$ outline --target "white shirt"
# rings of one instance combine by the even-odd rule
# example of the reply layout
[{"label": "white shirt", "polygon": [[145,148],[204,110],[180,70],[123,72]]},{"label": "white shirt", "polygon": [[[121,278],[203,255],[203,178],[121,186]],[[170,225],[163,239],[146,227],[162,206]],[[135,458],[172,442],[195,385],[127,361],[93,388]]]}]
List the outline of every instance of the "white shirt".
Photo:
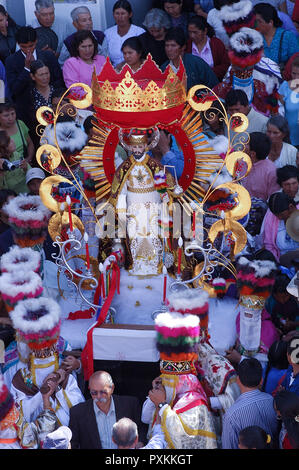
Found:
[{"label": "white shirt", "polygon": [[286,165],[298,166],[296,164],[296,162],[297,148],[292,145],[285,142],[283,142],[283,144],[281,152],[279,158],[277,158],[273,163],[277,166],[275,167],[280,168]]},{"label": "white shirt", "polygon": [[130,28],[126,35],[120,36],[117,31],[118,26],[116,25],[109,28],[104,31],[106,38],[108,48],[107,52],[111,62],[113,66],[115,66],[122,62],[124,59],[121,49],[122,45],[126,39],[134,36],[138,36],[145,32],[144,29],[133,24],[131,24]]},{"label": "white shirt", "polygon": [[116,421],[115,405],[114,404],[113,397],[111,397],[111,402],[109,410],[107,415],[98,408],[95,401],[93,401],[93,405],[96,419],[97,425],[102,447],[102,449],[116,449],[117,447],[112,440],[112,428]]}]

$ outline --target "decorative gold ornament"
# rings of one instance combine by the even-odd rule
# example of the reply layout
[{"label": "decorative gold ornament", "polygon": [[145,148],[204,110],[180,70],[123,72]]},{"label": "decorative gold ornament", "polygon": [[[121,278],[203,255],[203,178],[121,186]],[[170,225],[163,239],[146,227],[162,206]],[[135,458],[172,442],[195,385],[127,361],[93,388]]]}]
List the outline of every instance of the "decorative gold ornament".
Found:
[{"label": "decorative gold ornament", "polygon": [[[235,132],[240,133],[246,131],[246,130],[248,127],[249,122],[247,117],[245,114],[241,113],[234,113],[230,118],[230,128]],[[239,122],[237,121],[240,121],[240,125],[233,125],[233,123]]]},{"label": "decorative gold ornament", "polygon": [[83,83],[74,83],[69,87],[68,91],[69,91],[73,88],[83,88],[86,94],[84,98],[83,99],[79,99],[69,98],[69,102],[74,106],[79,109],[83,109],[87,108],[92,105],[92,92],[91,88],[87,85]]},{"label": "decorative gold ornament", "polygon": [[241,177],[243,177],[247,176],[250,171],[252,167],[252,163],[250,157],[245,153],[240,151],[236,151],[231,153],[226,156],[225,160],[225,164],[228,171],[233,177],[234,179],[236,171],[236,166],[239,160],[240,161],[245,162],[247,169],[246,173]]},{"label": "decorative gold ornament", "polygon": [[170,67],[169,73],[161,89],[156,82],[151,80],[143,90],[134,79],[129,70],[127,71],[123,80],[114,89],[111,83],[107,79],[101,86],[95,73],[94,72],[92,82],[93,102],[94,106],[106,110],[122,112],[146,112],[163,110],[171,108],[185,103],[186,99],[186,94],[184,84]]},{"label": "decorative gold ornament", "polygon": [[49,120],[46,120],[44,116],[46,114],[48,114],[48,116],[52,116],[54,121],[54,114],[53,109],[47,106],[41,106],[36,112],[36,116],[37,120],[42,126],[46,126],[50,124]]},{"label": "decorative gold ornament", "polygon": [[241,185],[237,183],[225,183],[216,187],[215,190],[218,190],[222,188],[226,188],[230,190],[231,193],[237,195],[238,204],[231,211],[225,211],[226,217],[237,220],[243,218],[249,211],[251,207],[251,198],[247,190]]},{"label": "decorative gold ornament", "polygon": [[48,144],[46,144],[39,147],[36,153],[36,159],[41,167],[45,169],[47,171],[51,173],[52,173],[54,169],[58,167],[61,161],[61,156],[59,152],[56,147],[53,146]]},{"label": "decorative gold ornament", "polygon": [[263,309],[265,304],[266,298],[265,298],[261,296],[253,295],[244,295],[240,297],[240,305],[241,305],[246,308],[254,309],[258,310]]},{"label": "decorative gold ornament", "polygon": [[207,87],[204,85],[196,85],[191,88],[188,93],[187,100],[189,104],[194,110],[203,112],[206,111],[212,106],[214,99],[207,100],[203,100],[199,102],[194,100],[194,97],[197,91],[202,90],[207,90]]},{"label": "decorative gold ornament", "polygon": [[230,218],[227,218],[216,221],[211,227],[208,234],[209,239],[213,244],[220,231],[226,235],[230,232],[232,233],[234,240],[234,244],[233,251],[234,255],[240,252],[245,248],[247,241],[247,235],[246,231],[242,225],[234,220]]},{"label": "decorative gold ornament", "polygon": [[43,180],[40,186],[39,194],[43,203],[47,208],[53,212],[58,212],[60,209],[60,203],[58,203],[52,195],[52,189],[53,185],[57,185],[60,183],[67,182],[65,183],[71,184],[71,183],[68,179],[63,177],[59,175],[54,175],[56,176],[50,176]]},{"label": "decorative gold ornament", "polygon": [[[68,226],[69,224],[69,215],[67,211],[65,211],[61,213],[58,212],[51,217],[48,224],[48,230],[51,237],[53,241],[56,241],[56,237],[61,235],[63,228]],[[78,217],[74,214],[72,214],[72,218],[73,228],[76,229],[76,228],[80,230],[83,238],[84,235],[84,226],[79,217]]]}]

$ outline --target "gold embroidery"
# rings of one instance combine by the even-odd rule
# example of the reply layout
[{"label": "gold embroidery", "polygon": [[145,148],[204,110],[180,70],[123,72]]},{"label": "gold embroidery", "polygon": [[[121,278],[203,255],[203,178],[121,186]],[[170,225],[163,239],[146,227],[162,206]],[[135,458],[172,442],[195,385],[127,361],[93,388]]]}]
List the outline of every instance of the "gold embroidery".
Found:
[{"label": "gold embroidery", "polygon": [[147,193],[155,191],[155,188],[154,187],[144,188],[138,188],[134,189],[130,187],[127,188],[129,192],[138,193]]}]

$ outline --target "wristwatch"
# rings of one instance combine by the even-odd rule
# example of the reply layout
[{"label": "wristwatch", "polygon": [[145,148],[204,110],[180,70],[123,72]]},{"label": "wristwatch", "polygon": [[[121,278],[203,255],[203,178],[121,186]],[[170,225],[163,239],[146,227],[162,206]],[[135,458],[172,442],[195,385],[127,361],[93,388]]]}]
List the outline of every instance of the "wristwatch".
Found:
[{"label": "wristwatch", "polygon": [[158,404],[158,408],[161,409],[163,406],[169,404],[166,402],[162,402]]}]

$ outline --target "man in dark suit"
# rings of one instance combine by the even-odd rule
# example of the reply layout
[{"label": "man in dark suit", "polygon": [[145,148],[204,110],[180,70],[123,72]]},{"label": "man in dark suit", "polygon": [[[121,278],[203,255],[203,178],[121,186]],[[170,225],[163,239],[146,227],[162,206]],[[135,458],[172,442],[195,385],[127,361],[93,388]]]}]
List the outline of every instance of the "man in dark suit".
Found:
[{"label": "man in dark suit", "polygon": [[20,27],[16,34],[16,41],[21,49],[8,57],[5,63],[8,86],[13,100],[16,104],[18,118],[30,125],[30,115],[28,111],[30,100],[30,92],[33,82],[30,73],[30,65],[35,60],[42,60],[49,69],[51,78],[50,83],[56,88],[64,87],[62,72],[56,57],[52,52],[36,49],[37,39],[37,32],[30,26]]},{"label": "man in dark suit", "polygon": [[141,409],[137,398],[132,396],[123,396],[113,395],[114,389],[114,385],[111,377],[107,372],[101,371],[97,371],[89,378],[89,389],[92,398],[83,403],[76,405],[70,409],[70,419],[69,426],[72,432],[72,436],[71,447],[85,449],[117,449],[116,445],[112,440],[112,427],[118,420],[124,417],[128,417],[137,424],[141,441],[138,446],[144,446],[146,427],[140,422],[141,413]]}]

